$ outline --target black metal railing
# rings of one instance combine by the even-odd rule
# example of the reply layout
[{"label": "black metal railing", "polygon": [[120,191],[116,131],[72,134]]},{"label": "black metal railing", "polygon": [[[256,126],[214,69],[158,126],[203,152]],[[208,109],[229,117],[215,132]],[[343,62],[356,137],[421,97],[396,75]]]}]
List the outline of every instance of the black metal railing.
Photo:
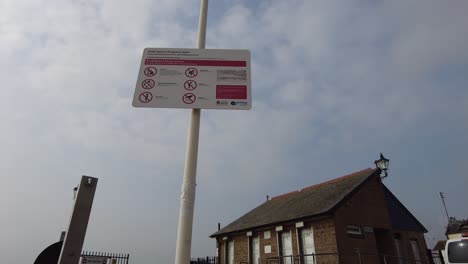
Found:
[{"label": "black metal railing", "polygon": [[357,252],[341,253],[322,253],[314,254],[294,255],[284,256],[270,257],[266,259],[266,264],[309,264],[334,263],[370,264],[380,263],[385,264],[431,264],[432,262],[390,255],[384,254],[372,253],[356,251]]},{"label": "black metal railing", "polygon": [[191,264],[218,264],[217,257],[210,257],[206,256],[208,257],[196,258],[191,258],[190,263]]},{"label": "black metal railing", "polygon": [[[85,251],[84,251],[83,251],[80,258],[87,257],[106,257],[107,259],[107,264],[128,264],[129,262],[129,254],[110,253],[106,252]],[[80,263],[82,263],[82,259],[80,259]]]},{"label": "black metal railing", "polygon": [[[264,259],[260,259],[255,263],[264,264],[311,264],[334,263],[370,264],[379,264],[377,263],[386,264],[444,264],[442,257],[440,255],[433,252],[428,256],[429,261],[416,260],[411,258],[405,258],[392,255],[354,251],[356,252],[340,253],[321,253],[313,254],[295,255],[271,257]],[[203,258],[192,258],[189,264],[220,264],[217,257],[205,257]],[[253,264],[245,261],[236,262],[235,264]]]},{"label": "black metal railing", "polygon": [[440,251],[430,251],[430,254],[433,261],[433,264],[445,264],[443,257]]}]

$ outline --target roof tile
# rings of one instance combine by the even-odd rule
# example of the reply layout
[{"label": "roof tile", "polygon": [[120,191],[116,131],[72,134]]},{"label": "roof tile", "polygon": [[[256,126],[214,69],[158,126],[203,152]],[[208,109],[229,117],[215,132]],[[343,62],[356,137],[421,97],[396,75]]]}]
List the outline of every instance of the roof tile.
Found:
[{"label": "roof tile", "polygon": [[348,175],[315,185],[274,197],[244,215],[212,235],[212,237],[219,235],[236,232],[293,220],[317,215],[326,213],[336,206],[342,200],[377,170],[369,168]]}]

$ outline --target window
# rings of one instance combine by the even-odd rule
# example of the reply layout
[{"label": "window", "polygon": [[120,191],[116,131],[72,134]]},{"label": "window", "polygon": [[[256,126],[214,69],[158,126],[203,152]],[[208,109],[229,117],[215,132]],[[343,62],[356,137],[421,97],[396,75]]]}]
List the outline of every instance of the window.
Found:
[{"label": "window", "polygon": [[405,262],[403,258],[403,255],[401,241],[400,237],[397,233],[394,238],[395,247],[397,256],[399,258],[399,262],[400,264],[404,264]]},{"label": "window", "polygon": [[412,239],[414,240],[410,240],[410,242],[413,254],[414,260],[416,260],[417,263],[420,263],[421,261],[421,257],[417,240]]},{"label": "window", "polygon": [[282,262],[284,264],[292,264],[292,254],[293,256],[292,248],[292,244],[291,233],[289,232],[281,232],[281,245],[280,243],[281,251],[280,250],[282,257],[283,255]]},{"label": "window", "polygon": [[301,246],[302,254],[307,256],[304,256],[304,263],[307,264],[313,264],[314,262],[314,256],[311,254],[315,254],[315,249],[313,233],[312,226],[311,228],[307,228],[303,229],[300,231],[301,235]]},{"label": "window", "polygon": [[230,240],[229,241],[225,241],[226,248],[225,249],[225,263],[228,264],[234,264],[234,241]]},{"label": "window", "polygon": [[347,228],[346,231],[349,234],[362,235],[362,231],[360,227],[360,226],[353,225],[349,225],[345,228]]},{"label": "window", "polygon": [[468,239],[464,239],[459,241],[450,242],[447,247],[447,252],[448,258],[450,263],[467,263],[468,261]]},{"label": "window", "polygon": [[346,228],[346,233],[351,237],[359,238],[363,238],[364,237],[363,234],[361,227],[356,225],[347,225]]},{"label": "window", "polygon": [[260,262],[260,243],[259,238],[257,235],[256,237],[252,237],[251,240],[250,250],[251,262],[253,264],[259,264]]}]

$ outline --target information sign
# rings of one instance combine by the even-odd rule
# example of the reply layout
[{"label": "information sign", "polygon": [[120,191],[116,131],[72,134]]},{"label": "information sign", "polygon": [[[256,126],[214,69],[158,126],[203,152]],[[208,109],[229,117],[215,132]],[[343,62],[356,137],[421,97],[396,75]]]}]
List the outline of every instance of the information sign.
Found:
[{"label": "information sign", "polygon": [[246,50],[200,49],[145,48],[143,54],[132,105],[136,107],[161,108],[182,108],[247,110],[252,108],[251,87],[250,52]]},{"label": "information sign", "polygon": [[107,257],[103,256],[83,256],[81,262],[83,264],[107,264]]}]

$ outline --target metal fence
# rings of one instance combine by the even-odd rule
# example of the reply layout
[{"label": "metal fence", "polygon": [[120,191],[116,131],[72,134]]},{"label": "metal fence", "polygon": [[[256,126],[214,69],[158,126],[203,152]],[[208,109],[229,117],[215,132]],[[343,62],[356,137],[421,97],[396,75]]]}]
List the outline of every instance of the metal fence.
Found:
[{"label": "metal fence", "polygon": [[218,264],[217,257],[210,257],[206,256],[208,257],[198,258],[193,258],[190,260],[190,264]]},{"label": "metal fence", "polygon": [[327,253],[315,254],[295,255],[274,257],[270,257],[266,259],[266,264],[309,264],[336,263],[359,264],[376,264],[380,263],[385,264],[432,264],[433,262],[429,261],[425,261],[389,255],[373,253],[368,253],[356,251],[357,252],[343,253]]},{"label": "metal fence", "polygon": [[[372,253],[365,253],[357,251],[350,253],[327,253],[317,254],[299,255],[289,256],[271,257],[266,259],[266,264],[306,264],[339,263],[368,264],[374,264],[378,263],[387,264],[445,264],[444,260],[439,251],[432,251],[428,250],[428,254],[429,262],[407,258],[401,258],[396,256]],[[220,264],[217,257],[204,257],[202,258],[192,258],[189,264]],[[242,261],[235,264],[249,264],[249,262]],[[265,263],[265,260],[259,259],[258,263]]]},{"label": "metal fence", "polygon": [[445,264],[443,257],[440,251],[431,251],[430,254],[432,258],[433,262],[433,264]]},{"label": "metal fence", "polygon": [[87,251],[83,251],[81,255],[81,258],[79,263],[83,263],[82,261],[83,257],[107,257],[107,264],[128,264],[129,262],[129,254],[110,253],[102,252]]}]

